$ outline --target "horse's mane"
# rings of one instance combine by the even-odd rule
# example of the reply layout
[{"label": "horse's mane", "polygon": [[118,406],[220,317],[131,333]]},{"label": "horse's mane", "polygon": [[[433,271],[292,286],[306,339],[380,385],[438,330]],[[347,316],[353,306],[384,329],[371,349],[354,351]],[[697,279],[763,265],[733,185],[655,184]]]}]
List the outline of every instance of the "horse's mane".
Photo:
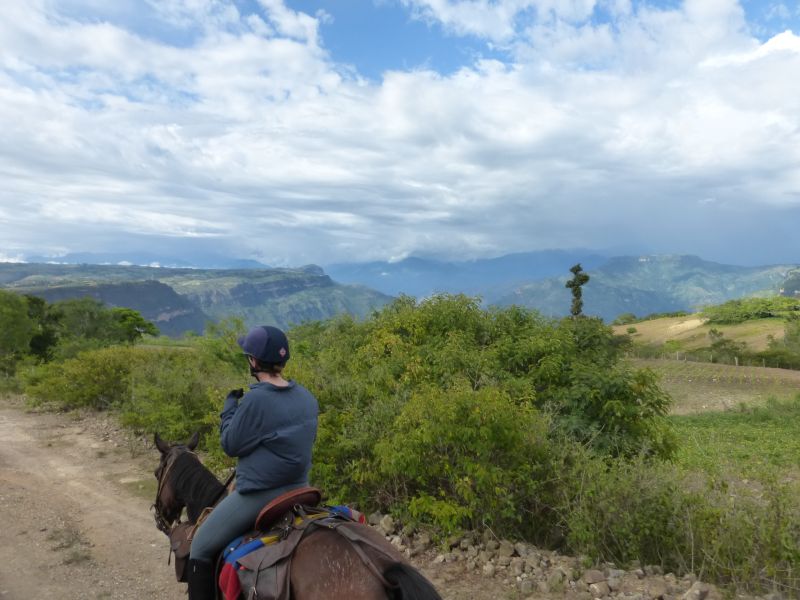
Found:
[{"label": "horse's mane", "polygon": [[224,486],[197,458],[192,452],[178,454],[172,467],[171,476],[171,483],[177,495],[187,506],[189,520],[195,523],[203,508],[213,505],[223,492]]}]

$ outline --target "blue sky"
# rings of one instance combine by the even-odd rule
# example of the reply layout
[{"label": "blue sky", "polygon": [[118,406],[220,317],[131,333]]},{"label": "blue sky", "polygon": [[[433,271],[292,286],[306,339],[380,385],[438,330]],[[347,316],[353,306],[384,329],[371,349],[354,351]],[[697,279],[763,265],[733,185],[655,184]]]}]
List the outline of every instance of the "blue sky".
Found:
[{"label": "blue sky", "polygon": [[800,1],[695,0],[649,3],[620,0],[78,0],[8,0],[0,36],[0,260],[79,252],[223,253],[285,265],[402,258],[413,255],[460,259],[547,248],[624,248],[651,253],[694,253],[730,263],[800,262],[795,224],[800,222]]}]

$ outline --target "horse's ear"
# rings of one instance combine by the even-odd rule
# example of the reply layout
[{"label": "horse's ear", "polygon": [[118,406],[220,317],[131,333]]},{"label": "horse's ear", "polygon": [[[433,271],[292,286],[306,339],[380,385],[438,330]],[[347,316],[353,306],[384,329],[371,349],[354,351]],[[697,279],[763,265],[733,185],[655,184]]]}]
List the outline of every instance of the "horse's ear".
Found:
[{"label": "horse's ear", "polygon": [[154,440],[155,444],[159,451],[163,454],[167,453],[170,449],[169,444],[163,441],[160,437],[158,433],[155,433]]},{"label": "horse's ear", "polygon": [[188,449],[193,451],[197,446],[199,442],[199,431],[196,431],[191,438],[187,443],[187,445]]}]

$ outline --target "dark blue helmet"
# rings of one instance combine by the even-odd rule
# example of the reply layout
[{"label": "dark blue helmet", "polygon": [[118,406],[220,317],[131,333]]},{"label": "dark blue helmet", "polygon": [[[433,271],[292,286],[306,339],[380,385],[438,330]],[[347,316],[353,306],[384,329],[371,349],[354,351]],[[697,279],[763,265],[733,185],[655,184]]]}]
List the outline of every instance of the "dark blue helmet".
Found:
[{"label": "dark blue helmet", "polygon": [[286,362],[290,357],[288,340],[284,332],[273,326],[259,326],[252,329],[245,335],[238,338],[238,344],[243,350],[245,354],[252,356],[263,363],[274,364],[281,364]]}]

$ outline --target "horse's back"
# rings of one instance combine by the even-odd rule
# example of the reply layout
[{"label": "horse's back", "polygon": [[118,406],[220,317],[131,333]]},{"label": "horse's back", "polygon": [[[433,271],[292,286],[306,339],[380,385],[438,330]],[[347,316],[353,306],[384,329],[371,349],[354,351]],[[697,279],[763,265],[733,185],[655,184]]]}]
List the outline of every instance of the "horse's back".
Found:
[{"label": "horse's back", "polygon": [[[389,597],[382,582],[361,559],[351,543],[341,535],[333,531],[320,528],[304,538],[297,547],[292,558],[291,575],[292,598],[296,600],[384,600]],[[400,555],[384,538],[375,532],[382,543],[394,554]]]}]

